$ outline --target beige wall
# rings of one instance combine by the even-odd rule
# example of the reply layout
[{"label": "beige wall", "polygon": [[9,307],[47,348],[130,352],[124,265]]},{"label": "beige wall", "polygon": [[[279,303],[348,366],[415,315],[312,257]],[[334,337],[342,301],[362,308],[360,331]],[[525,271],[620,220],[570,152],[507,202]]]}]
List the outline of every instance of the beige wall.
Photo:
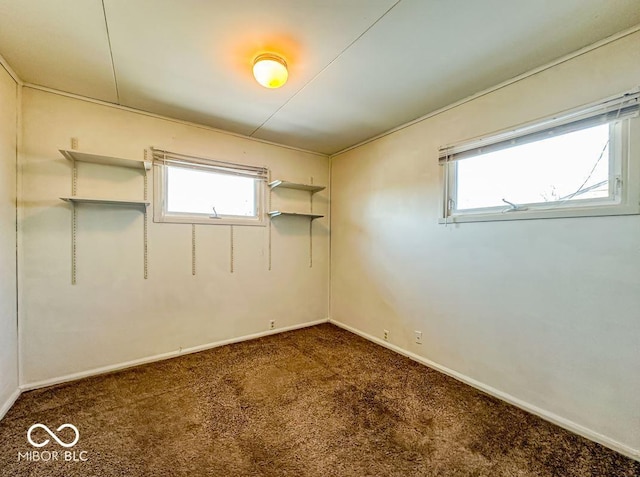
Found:
[{"label": "beige wall", "polygon": [[[313,221],[313,268],[309,267],[309,222],[305,219],[275,218],[272,228],[272,271],[268,271],[268,227],[234,227],[234,273],[230,272],[230,227],[222,225],[196,225],[196,275],[192,276],[192,225],[149,222],[149,278],[143,279],[143,216],[140,211],[100,206],[78,206],[77,284],[71,286],[71,206],[58,198],[70,194],[72,165],[58,153],[58,148],[69,149],[71,136],[79,139],[79,150],[140,160],[149,146],[225,160],[269,166],[274,179],[328,184],[328,158],[187,125],[27,88],[23,92],[24,155],[23,172],[22,271],[21,334],[22,384],[29,385],[172,352],[267,331],[272,318],[279,329],[328,318],[328,218]],[[82,163],[78,165],[78,195],[143,199],[143,176],[139,171]],[[309,194],[298,190],[273,193],[274,208],[286,203],[301,211],[309,207]],[[328,212],[329,189],[315,195],[313,211]],[[154,182],[149,176],[150,199]]]},{"label": "beige wall", "polygon": [[[437,147],[541,117],[635,87],[640,77],[640,37],[637,33],[337,157],[333,161],[331,318],[370,336],[380,337],[384,328],[390,330],[390,343],[478,384],[570,424],[615,447],[637,455],[640,444],[640,378],[637,374],[640,296],[640,218],[636,216],[467,224],[446,227],[437,224],[441,172],[437,166]],[[71,193],[71,165],[56,152],[77,136],[80,150],[140,159],[144,148],[151,146],[227,160],[267,165],[275,178],[329,185],[327,158],[25,87],[23,107],[22,244],[20,264],[22,295],[20,304],[22,385],[30,386],[172,352],[264,332],[273,318],[280,329],[327,318],[329,220],[313,222],[313,268],[309,268],[308,222],[301,219],[275,219],[272,229],[272,270],[268,271],[268,228],[235,227],[234,274],[229,271],[229,227],[200,225],[196,227],[197,274],[191,275],[191,226],[149,223],[149,279],[142,277],[142,214],[138,211],[86,205],[78,209],[78,284],[71,285],[71,207],[57,198]],[[0,68],[0,261],[0,406],[16,390],[15,257],[15,197],[16,83]],[[142,196],[142,177],[139,172],[79,164],[78,195]],[[283,190],[273,197],[273,209],[292,201],[300,211],[308,206],[308,196]],[[315,211],[328,212],[328,190],[316,195]],[[413,330],[424,332],[424,344],[413,343]]]},{"label": "beige wall", "polygon": [[[379,339],[386,328],[390,331],[390,343],[498,394],[630,454],[640,455],[640,267],[640,216],[584,218],[438,225],[441,171],[437,165],[437,147],[479,136],[636,88],[640,79],[640,34],[636,33],[333,158],[332,163],[331,318]],[[414,344],[414,329],[424,332],[424,344]],[[640,160],[640,151],[633,151],[634,157]]]},{"label": "beige wall", "polygon": [[18,85],[0,64],[0,419],[18,389],[18,351],[16,301],[16,154],[16,132],[18,106],[17,97]]}]

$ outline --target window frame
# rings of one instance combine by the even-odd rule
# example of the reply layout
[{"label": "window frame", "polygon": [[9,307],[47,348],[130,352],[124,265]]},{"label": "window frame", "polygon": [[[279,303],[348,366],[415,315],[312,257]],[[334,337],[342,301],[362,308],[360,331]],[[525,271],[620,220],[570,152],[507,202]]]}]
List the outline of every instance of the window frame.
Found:
[{"label": "window frame", "polygon": [[[517,205],[527,210],[509,210],[509,205],[470,209],[456,209],[451,200],[457,196],[456,185],[457,161],[444,162],[441,173],[442,192],[439,207],[440,213],[438,222],[442,224],[456,223],[560,218],[630,215],[640,214],[640,118],[636,116],[610,122],[609,167],[610,194],[608,198],[582,199],[567,201],[561,204],[552,202],[547,203],[539,202]],[[523,125],[515,130],[525,130],[547,123],[550,119],[544,119]],[[499,132],[478,140],[468,142],[485,141],[489,143],[492,137],[498,138],[514,129]],[[587,108],[573,110],[573,114]],[[462,160],[474,160],[471,158]]]},{"label": "window frame", "polygon": [[[180,165],[154,161],[154,223],[170,223],[220,225],[266,226],[266,211],[265,207],[266,199],[266,179],[257,176],[253,178],[255,185],[256,215],[252,217],[229,215],[219,215],[219,218],[215,218],[208,214],[203,214],[183,212],[171,212],[167,210],[168,174],[167,167],[180,167]],[[184,164],[184,168],[200,169],[206,173],[206,161],[199,159],[190,163],[187,159],[180,159]],[[232,165],[227,167],[217,162],[213,163],[216,168],[212,172],[224,175],[227,168],[229,176],[237,176]]]}]

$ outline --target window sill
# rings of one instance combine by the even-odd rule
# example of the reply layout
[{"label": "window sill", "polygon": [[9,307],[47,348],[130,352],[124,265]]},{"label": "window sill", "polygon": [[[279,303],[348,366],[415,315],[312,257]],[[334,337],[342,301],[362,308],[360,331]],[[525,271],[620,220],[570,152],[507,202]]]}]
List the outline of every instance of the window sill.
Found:
[{"label": "window sill", "polygon": [[154,223],[164,223],[187,224],[223,225],[252,226],[266,226],[266,219],[250,218],[242,219],[244,218],[218,218],[198,217],[190,216],[186,217],[170,216],[165,216],[163,217],[154,217]]},{"label": "window sill", "polygon": [[475,222],[509,221],[514,220],[530,220],[564,218],[593,217],[606,216],[635,215],[640,214],[640,205],[606,205],[602,206],[597,206],[574,208],[561,208],[554,210],[543,210],[537,209],[506,212],[487,212],[456,214],[449,216],[445,221],[445,218],[439,218],[438,223],[443,224]]}]

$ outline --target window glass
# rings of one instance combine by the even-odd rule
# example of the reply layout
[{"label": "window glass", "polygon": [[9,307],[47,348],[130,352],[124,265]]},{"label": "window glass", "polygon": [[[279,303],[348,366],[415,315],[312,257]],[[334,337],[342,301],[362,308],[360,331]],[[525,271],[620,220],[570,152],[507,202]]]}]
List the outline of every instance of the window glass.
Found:
[{"label": "window glass", "polygon": [[189,168],[185,167],[167,166],[167,213],[205,214],[211,215],[215,212],[219,215],[247,217],[257,217],[256,190],[256,179],[253,178]]},{"label": "window glass", "polygon": [[560,203],[589,199],[608,199],[610,195],[610,124],[604,124],[550,138],[503,149],[456,162],[454,206],[458,210],[508,206],[507,201],[513,204]]},{"label": "window glass", "polygon": [[640,91],[634,90],[606,99],[487,135],[438,148],[438,161],[443,171],[443,183],[440,222],[446,224],[452,222],[469,222],[640,214]]},{"label": "window glass", "polygon": [[264,226],[266,222],[264,195],[269,170],[264,167],[231,163],[195,157],[191,160],[183,155],[160,150],[154,150],[154,222],[218,225],[233,225]]}]

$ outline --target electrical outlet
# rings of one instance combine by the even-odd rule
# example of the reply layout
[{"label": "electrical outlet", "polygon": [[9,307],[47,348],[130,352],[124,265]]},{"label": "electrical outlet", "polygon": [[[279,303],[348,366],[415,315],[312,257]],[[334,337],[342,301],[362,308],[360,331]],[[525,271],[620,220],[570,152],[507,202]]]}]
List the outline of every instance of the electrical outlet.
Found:
[{"label": "electrical outlet", "polygon": [[384,340],[388,340],[389,338],[389,331],[387,330],[383,330],[383,336]]},{"label": "electrical outlet", "polygon": [[275,320],[270,320],[269,325],[269,329],[274,329],[275,327]]},{"label": "electrical outlet", "polygon": [[417,330],[413,333],[415,333],[415,343],[418,344],[422,344],[422,332]]}]

